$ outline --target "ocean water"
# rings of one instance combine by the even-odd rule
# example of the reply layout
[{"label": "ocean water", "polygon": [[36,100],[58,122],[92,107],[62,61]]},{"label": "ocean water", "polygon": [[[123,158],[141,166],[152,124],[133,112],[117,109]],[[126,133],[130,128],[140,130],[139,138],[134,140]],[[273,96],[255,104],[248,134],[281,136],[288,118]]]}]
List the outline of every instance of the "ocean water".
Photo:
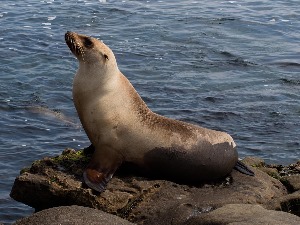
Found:
[{"label": "ocean water", "polygon": [[221,0],[184,1],[172,0],[150,1],[83,0],[71,1],[57,0],[35,1],[31,0],[21,1],[1,0],[0,9],[0,141],[0,223],[11,224],[17,219],[31,214],[33,209],[10,198],[9,194],[15,178],[23,167],[28,166],[35,160],[48,156],[55,156],[68,147],[77,149],[88,146],[89,142],[80,124],[73,105],[71,93],[73,76],[77,68],[77,61],[70,52],[64,41],[64,33],[69,30],[93,36],[103,40],[115,53],[120,70],[126,75],[151,109],[159,114],[230,133],[237,143],[240,157],[251,156],[262,157],[266,162],[286,164],[295,162],[300,159],[300,32],[300,10],[298,0],[231,1]]}]

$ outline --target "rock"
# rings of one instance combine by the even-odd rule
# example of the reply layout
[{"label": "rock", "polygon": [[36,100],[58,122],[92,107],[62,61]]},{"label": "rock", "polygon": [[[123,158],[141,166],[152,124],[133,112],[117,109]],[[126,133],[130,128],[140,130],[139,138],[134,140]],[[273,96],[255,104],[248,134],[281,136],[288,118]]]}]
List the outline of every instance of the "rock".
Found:
[{"label": "rock", "polygon": [[270,176],[276,179],[280,179],[280,176],[278,170],[275,168],[261,167],[258,169],[266,173]]},{"label": "rock", "polygon": [[272,200],[267,204],[264,206],[268,209],[271,209],[283,211],[292,213],[296,215],[300,216],[300,191],[298,191],[293,193],[279,197],[280,198],[275,198]]},{"label": "rock", "polygon": [[18,220],[14,225],[51,225],[55,224],[68,225],[66,224],[79,225],[85,224],[94,225],[134,225],[134,224],[119,217],[106,213],[102,211],[90,208],[79,206],[65,206],[52,208],[48,209],[35,213],[29,217]]},{"label": "rock", "polygon": [[247,157],[242,160],[244,163],[253,167],[263,167],[265,164],[264,160],[260,158],[256,157]]},{"label": "rock", "polygon": [[291,164],[287,166],[279,165],[265,165],[266,167],[271,168],[276,168],[278,172],[281,177],[293,175],[299,175],[300,173],[300,161],[299,160],[298,162]]},{"label": "rock", "polygon": [[82,183],[82,173],[84,169],[89,161],[89,157],[85,156],[83,151],[76,151],[69,149],[59,156],[52,158],[47,158],[34,162],[31,167],[23,170],[21,175],[16,179],[11,192],[11,197],[39,210],[62,205],[79,205],[102,210],[119,216],[132,222],[139,224],[183,224],[188,221],[199,216],[199,212],[204,213],[214,210],[228,204],[259,204],[270,209],[278,208],[278,204],[274,200],[282,198],[288,194],[286,188],[280,181],[257,169],[253,168],[256,175],[253,177],[242,174],[234,170],[226,179],[210,183],[194,185],[178,184],[170,181],[154,179],[138,173],[138,169],[127,166],[119,168],[118,172],[108,184],[107,189],[100,194],[91,190],[87,186]]},{"label": "rock", "polygon": [[[245,164],[249,165],[258,169],[266,173],[270,176],[276,179],[279,179],[280,177],[279,173],[276,167],[276,166],[271,167],[268,165],[266,165],[263,159],[256,157],[246,157],[246,158],[242,160]],[[281,165],[280,167],[282,167]]]},{"label": "rock", "polygon": [[300,190],[300,175],[298,174],[299,175],[284,176],[281,180],[282,184],[283,182],[286,187],[287,187],[289,191],[293,192],[298,191]]},{"label": "rock", "polygon": [[300,217],[284,212],[270,210],[264,209],[261,205],[239,204],[229,204],[208,213],[196,212],[197,216],[190,218],[184,223],[178,224],[179,225],[183,224],[188,225],[196,224],[199,225],[209,225],[213,224],[218,225],[224,225],[228,224],[233,225],[259,225],[263,224],[282,225],[300,225]]},{"label": "rock", "polygon": [[[236,171],[232,171],[232,183],[230,184],[218,186],[205,185],[200,188],[196,187],[180,186],[173,183],[172,187],[168,181],[164,184],[160,183],[160,190],[152,194],[150,198],[140,203],[138,207],[132,209],[131,214],[133,221],[140,221],[146,218],[150,222],[144,221],[144,224],[178,224],[174,221],[180,220],[184,223],[183,219],[193,217],[194,213],[198,211],[203,212],[209,211],[230,203],[266,204],[272,199],[286,194],[286,190],[281,183],[258,170],[255,170],[256,176],[252,177],[246,176]],[[186,217],[182,218],[183,215],[189,215]],[[149,216],[150,213],[151,219]]]}]

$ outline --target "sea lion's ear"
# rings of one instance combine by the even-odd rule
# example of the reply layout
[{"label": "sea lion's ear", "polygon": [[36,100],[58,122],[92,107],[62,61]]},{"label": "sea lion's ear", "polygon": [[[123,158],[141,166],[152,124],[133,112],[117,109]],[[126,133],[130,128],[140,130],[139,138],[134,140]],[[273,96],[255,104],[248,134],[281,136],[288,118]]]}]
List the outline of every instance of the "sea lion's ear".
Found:
[{"label": "sea lion's ear", "polygon": [[109,59],[108,55],[104,54],[104,58],[107,60],[109,60]]}]

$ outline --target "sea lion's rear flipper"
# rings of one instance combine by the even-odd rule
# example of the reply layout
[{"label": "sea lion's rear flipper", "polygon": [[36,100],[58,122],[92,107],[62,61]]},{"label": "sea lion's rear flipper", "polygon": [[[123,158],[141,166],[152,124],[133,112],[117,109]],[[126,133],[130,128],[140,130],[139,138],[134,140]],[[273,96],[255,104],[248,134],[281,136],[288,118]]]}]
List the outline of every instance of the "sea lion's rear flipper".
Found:
[{"label": "sea lion's rear flipper", "polygon": [[104,149],[98,150],[96,149],[92,157],[90,162],[85,170],[83,174],[84,182],[91,188],[99,192],[103,192],[105,189],[107,184],[113,176],[113,175],[121,163],[121,161],[118,157],[118,156],[113,154],[113,152],[108,149]]},{"label": "sea lion's rear flipper", "polygon": [[238,160],[234,168],[235,169],[240,172],[247,175],[252,176],[256,175],[255,174],[252,170],[239,160]]}]

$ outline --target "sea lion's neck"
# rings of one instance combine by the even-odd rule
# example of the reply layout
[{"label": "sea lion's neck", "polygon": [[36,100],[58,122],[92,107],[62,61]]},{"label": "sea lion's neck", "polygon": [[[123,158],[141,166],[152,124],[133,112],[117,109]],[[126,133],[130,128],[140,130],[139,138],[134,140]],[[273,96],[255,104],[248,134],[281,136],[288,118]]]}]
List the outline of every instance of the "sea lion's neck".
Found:
[{"label": "sea lion's neck", "polygon": [[101,67],[100,68],[96,65],[85,63],[80,63],[79,66],[78,70],[75,76],[73,83],[73,91],[80,92],[78,93],[97,92],[106,92],[113,88],[114,88],[114,84],[116,79],[117,79],[117,76],[116,76],[119,72],[118,68],[116,67],[105,68]]}]

